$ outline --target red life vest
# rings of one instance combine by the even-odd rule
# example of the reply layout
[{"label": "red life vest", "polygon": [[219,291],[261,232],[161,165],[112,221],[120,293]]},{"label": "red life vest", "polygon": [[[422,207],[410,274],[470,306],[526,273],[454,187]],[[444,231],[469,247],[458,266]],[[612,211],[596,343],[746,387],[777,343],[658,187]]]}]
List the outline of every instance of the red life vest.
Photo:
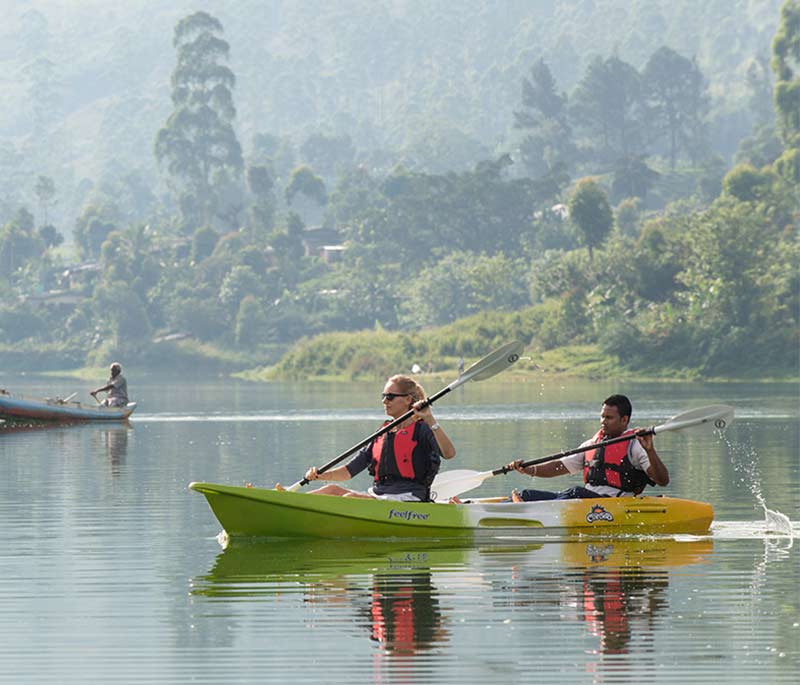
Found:
[{"label": "red life vest", "polygon": [[620,572],[612,572],[602,585],[597,588],[590,580],[588,575],[584,577],[583,600],[584,619],[589,625],[592,633],[601,638],[604,653],[626,653],[630,635],[628,612],[625,599],[626,595]]},{"label": "red life vest", "polygon": [[420,420],[393,433],[380,435],[372,444],[372,461],[369,467],[369,471],[374,477],[376,483],[386,478],[401,478],[421,483],[427,484],[430,467],[429,458],[414,453],[418,443],[417,432]]},{"label": "red life vest", "polygon": [[414,653],[416,648],[416,625],[413,602],[413,588],[409,586],[400,586],[395,592],[388,603],[386,613],[383,605],[387,598],[378,592],[373,591],[371,606],[372,628],[372,639],[380,643],[387,648],[404,653]]},{"label": "red life vest", "polygon": [[[630,460],[629,455],[635,438],[594,449],[588,449],[584,454],[584,480],[586,484],[595,485],[608,485],[624,491],[631,491],[638,494],[649,484],[654,485],[645,472],[634,467]],[[604,438],[602,429],[591,438],[593,443],[599,442]],[[634,430],[627,430],[622,435],[634,434]]]}]

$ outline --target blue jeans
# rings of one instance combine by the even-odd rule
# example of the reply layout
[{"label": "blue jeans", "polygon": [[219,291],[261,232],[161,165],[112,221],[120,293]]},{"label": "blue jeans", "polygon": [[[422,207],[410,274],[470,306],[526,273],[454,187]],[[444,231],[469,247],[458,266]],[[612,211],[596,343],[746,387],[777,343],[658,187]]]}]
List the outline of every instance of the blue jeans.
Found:
[{"label": "blue jeans", "polygon": [[530,489],[523,490],[519,493],[523,501],[559,500],[607,497],[606,495],[601,495],[582,486],[576,486],[560,492],[555,492]]}]

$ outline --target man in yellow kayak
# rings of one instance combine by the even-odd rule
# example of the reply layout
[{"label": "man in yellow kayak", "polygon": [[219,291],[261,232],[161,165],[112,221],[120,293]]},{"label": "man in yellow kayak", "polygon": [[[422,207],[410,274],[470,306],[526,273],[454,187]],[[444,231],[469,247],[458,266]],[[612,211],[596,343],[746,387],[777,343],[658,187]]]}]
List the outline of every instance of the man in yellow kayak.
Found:
[{"label": "man in yellow kayak", "polygon": [[523,460],[515,460],[508,466],[532,477],[549,478],[583,471],[585,486],[575,486],[559,492],[530,489],[512,491],[512,500],[516,502],[541,500],[631,496],[641,493],[647,485],[666,486],[669,482],[669,472],[654,448],[652,435],[636,436],[629,440],[591,450],[592,445],[605,440],[637,432],[628,426],[632,412],[631,402],[625,395],[614,394],[605,399],[602,405],[600,417],[601,428],[592,438],[581,444],[585,451],[556,460],[523,468]]}]

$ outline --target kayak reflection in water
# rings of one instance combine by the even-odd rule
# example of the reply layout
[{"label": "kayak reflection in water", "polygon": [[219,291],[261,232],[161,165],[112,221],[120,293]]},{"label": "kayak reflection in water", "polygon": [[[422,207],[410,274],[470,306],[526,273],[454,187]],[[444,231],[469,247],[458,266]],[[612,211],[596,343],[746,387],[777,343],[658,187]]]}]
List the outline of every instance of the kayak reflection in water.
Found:
[{"label": "kayak reflection in water", "polygon": [[413,655],[424,649],[430,648],[443,641],[447,634],[442,625],[442,615],[430,570],[418,573],[398,574],[374,574],[368,616],[371,627],[371,639],[376,642],[387,652],[394,655]]},{"label": "kayak reflection in water", "polygon": [[633,568],[615,568],[607,569],[594,568],[585,570],[579,612],[590,633],[600,639],[600,652],[604,654],[627,654],[634,634],[638,640],[652,637],[655,614],[667,606],[667,590],[669,582],[668,572]]},{"label": "kayak reflection in water", "polygon": [[625,395],[612,395],[603,402],[600,416],[601,428],[593,437],[582,444],[587,450],[561,459],[523,468],[521,459],[510,463],[509,467],[529,476],[548,478],[583,471],[585,486],[577,486],[558,492],[530,489],[512,492],[512,501],[529,501],[629,496],[640,494],[647,485],[666,486],[669,482],[669,472],[654,448],[652,435],[636,436],[628,440],[591,450],[593,444],[637,431],[628,427],[632,412],[631,401]]},{"label": "kayak reflection in water", "polygon": [[456,455],[455,447],[434,417],[429,405],[423,407],[426,396],[424,389],[411,377],[395,374],[387,380],[381,397],[385,412],[392,419],[398,419],[412,409],[414,413],[408,420],[370,442],[346,465],[320,473],[317,467],[310,467],[305,475],[305,480],[346,481],[367,468],[375,480],[366,493],[350,490],[332,483],[309,493],[364,498],[376,498],[403,501],[430,501],[430,485],[439,469],[441,458],[450,459]]}]

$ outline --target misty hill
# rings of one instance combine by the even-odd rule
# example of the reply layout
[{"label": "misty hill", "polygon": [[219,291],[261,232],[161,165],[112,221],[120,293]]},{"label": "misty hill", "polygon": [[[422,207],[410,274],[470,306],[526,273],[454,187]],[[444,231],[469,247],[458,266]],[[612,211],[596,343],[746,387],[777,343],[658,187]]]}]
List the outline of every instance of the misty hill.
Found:
[{"label": "misty hill", "polygon": [[560,89],[569,90],[578,81],[592,57],[615,54],[638,68],[662,44],[696,60],[710,84],[715,151],[728,158],[752,126],[752,114],[745,103],[745,73],[754,60],[768,56],[781,0],[528,0],[433,2],[426,0],[338,0],[334,2],[300,2],[296,0],[205,2],[143,0],[119,5],[100,0],[0,1],[0,85],[5,97],[0,115],[0,221],[22,204],[35,206],[32,189],[37,174],[51,175],[62,192],[56,210],[67,234],[90,186],[103,176],[133,169],[150,177],[156,174],[153,138],[170,113],[170,74],[175,64],[172,30],[181,17],[202,8],[221,20],[231,49],[230,66],[236,76],[237,131],[246,156],[257,133],[287,136],[299,144],[315,132],[351,137],[359,158],[373,165],[404,163],[413,168],[438,172],[464,169],[513,145],[513,111],[519,107],[521,81],[539,57],[548,61]]}]

